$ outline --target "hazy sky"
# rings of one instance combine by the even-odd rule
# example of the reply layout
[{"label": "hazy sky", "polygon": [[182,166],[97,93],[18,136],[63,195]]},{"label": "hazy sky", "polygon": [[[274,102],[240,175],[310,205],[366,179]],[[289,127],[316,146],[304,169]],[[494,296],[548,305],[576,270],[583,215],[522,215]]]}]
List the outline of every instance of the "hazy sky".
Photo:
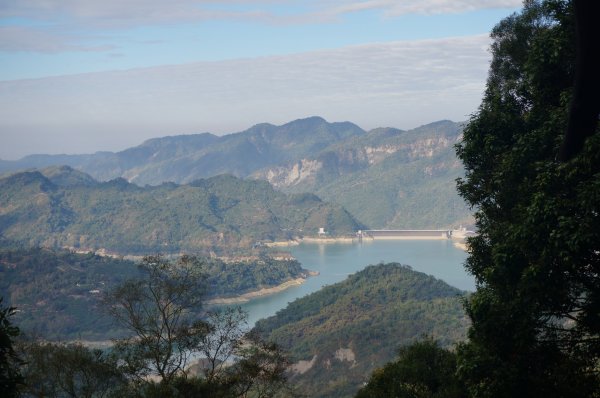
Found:
[{"label": "hazy sky", "polygon": [[120,150],[152,137],[210,131],[217,134],[236,132],[261,122],[280,123],[317,114],[331,121],[351,121],[366,129],[382,126],[409,128],[441,119],[464,120],[479,106],[490,58],[488,33],[499,20],[517,10],[522,2],[514,0],[326,0],[322,1],[232,0],[0,0],[0,159],[15,159],[31,153],[90,153],[99,150]]}]

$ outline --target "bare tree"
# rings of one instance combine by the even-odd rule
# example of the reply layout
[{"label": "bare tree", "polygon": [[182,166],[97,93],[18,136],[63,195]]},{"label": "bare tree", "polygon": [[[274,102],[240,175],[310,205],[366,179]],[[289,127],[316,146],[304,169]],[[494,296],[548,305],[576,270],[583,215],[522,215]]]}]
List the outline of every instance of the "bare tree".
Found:
[{"label": "bare tree", "polygon": [[[202,302],[206,279],[202,272],[202,263],[194,257],[183,256],[174,263],[161,256],[145,257],[140,266],[147,272],[144,278],[127,281],[107,294],[104,299],[106,308],[120,324],[132,332],[130,337],[117,341],[113,350],[120,364],[120,369],[137,384],[134,389],[141,396],[169,396],[175,391],[182,396],[271,397],[285,384],[286,360],[277,346],[264,342],[247,330],[247,315],[239,308],[227,308],[217,311],[201,312]],[[198,356],[201,370],[198,377],[189,377],[186,368],[191,356]],[[151,376],[158,376],[160,381],[156,384]]]},{"label": "bare tree", "polygon": [[202,272],[202,264],[196,257],[184,256],[172,263],[160,255],[145,257],[140,266],[148,273],[146,278],[127,281],[106,295],[104,300],[110,314],[123,326],[134,333],[130,337],[116,342],[115,348],[120,354],[129,373],[141,380],[151,374],[157,374],[166,383],[170,383],[177,374],[185,371],[185,367],[200,338],[206,334],[209,329],[205,322],[198,320],[205,288],[205,277]]},{"label": "bare tree", "polygon": [[231,365],[230,361],[234,359],[242,344],[245,333],[247,314],[238,307],[229,307],[221,311],[212,311],[207,313],[207,323],[209,328],[209,332],[200,337],[198,348],[199,352],[205,359],[204,373],[207,380],[210,381],[224,377],[224,370]]}]

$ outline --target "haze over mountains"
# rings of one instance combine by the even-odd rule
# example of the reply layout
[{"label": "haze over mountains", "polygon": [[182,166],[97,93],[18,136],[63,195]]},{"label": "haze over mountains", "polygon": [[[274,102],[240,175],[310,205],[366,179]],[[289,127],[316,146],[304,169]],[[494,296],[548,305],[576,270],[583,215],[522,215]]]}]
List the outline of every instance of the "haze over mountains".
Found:
[{"label": "haze over mountains", "polygon": [[327,123],[323,118],[314,117],[291,122],[279,127],[266,123],[256,125],[242,132],[226,135],[220,137],[209,133],[163,137],[148,140],[138,146],[117,153],[101,152],[89,155],[35,155],[26,157],[18,161],[3,161],[0,165],[0,169],[9,170],[56,165],[68,165],[85,172],[97,179],[103,181],[121,177],[139,185],[157,185],[163,182],[187,183],[198,179],[226,173],[243,178],[255,171],[267,167],[302,158],[319,152],[323,148],[352,136],[364,134],[363,130],[351,123]]},{"label": "haze over mountains", "polygon": [[407,131],[390,128],[379,128],[367,132],[350,122],[330,123],[318,116],[290,122],[281,126],[258,124],[242,132],[219,137],[208,133],[165,137],[148,140],[140,145],[120,152],[101,152],[83,155],[31,155],[17,161],[0,161],[0,171],[5,173],[54,165],[68,165],[101,181],[106,181],[120,177],[138,185],[158,185],[164,182],[186,183],[226,173],[242,178],[268,180],[275,188],[288,193],[311,192],[326,200],[340,204],[350,211],[360,223],[371,228],[430,228],[447,227],[470,221],[470,212],[456,193],[454,180],[462,174],[462,166],[455,157],[453,145],[460,139],[462,124],[449,121],[440,121]]}]

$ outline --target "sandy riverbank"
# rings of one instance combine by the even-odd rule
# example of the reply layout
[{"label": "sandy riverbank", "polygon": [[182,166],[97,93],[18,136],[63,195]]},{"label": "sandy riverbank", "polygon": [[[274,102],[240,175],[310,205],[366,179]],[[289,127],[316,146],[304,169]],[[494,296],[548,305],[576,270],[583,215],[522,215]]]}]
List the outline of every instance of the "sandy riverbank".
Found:
[{"label": "sandy riverbank", "polygon": [[351,237],[305,237],[300,241],[303,243],[351,243],[356,242],[359,240],[357,238]]},{"label": "sandy riverbank", "polygon": [[468,251],[468,247],[466,243],[463,241],[456,241],[452,244],[454,244],[454,246],[464,251]]},{"label": "sandy riverbank", "polygon": [[293,239],[295,240],[280,241],[264,243],[265,247],[283,247],[296,246],[302,243],[324,243],[322,244],[331,243],[351,243],[359,241],[357,238],[349,237],[302,237],[304,238]]},{"label": "sandy riverbank", "polygon": [[300,240],[289,240],[285,241],[280,241],[270,242],[264,243],[264,246],[269,247],[279,247],[296,246],[300,244]]},{"label": "sandy riverbank", "polygon": [[[303,284],[307,279],[303,277],[302,277],[287,281],[279,285],[269,288],[263,288],[259,290],[246,293],[238,296],[226,298],[217,298],[209,300],[204,304],[211,305],[235,304],[244,303],[250,301],[251,299],[273,294],[278,293],[289,288],[293,286],[297,286]],[[310,275],[315,275],[312,271]]]}]

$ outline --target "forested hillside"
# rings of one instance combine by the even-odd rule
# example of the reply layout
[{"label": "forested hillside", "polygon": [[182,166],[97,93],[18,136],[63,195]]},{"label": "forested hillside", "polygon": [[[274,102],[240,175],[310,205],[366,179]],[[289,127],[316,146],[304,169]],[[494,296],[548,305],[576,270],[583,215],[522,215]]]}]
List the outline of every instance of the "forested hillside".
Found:
[{"label": "forested hillside", "polygon": [[354,394],[375,368],[394,358],[397,348],[427,335],[439,339],[442,344],[447,346],[464,339],[468,323],[459,298],[465,293],[431,276],[413,270],[409,267],[394,263],[370,266],[340,282],[293,302],[274,316],[258,322],[255,327],[264,337],[273,340],[289,351],[290,359],[294,363],[291,380],[298,385],[300,390],[312,397],[348,397]]},{"label": "forested hillside", "polygon": [[286,166],[261,171],[257,176],[267,179],[276,187],[286,192],[313,192],[324,199],[341,204],[363,223],[373,228],[384,228],[399,229],[448,227],[471,222],[470,211],[455,191],[455,179],[463,175],[463,167],[454,154],[454,145],[459,142],[462,132],[462,124],[446,121],[439,121],[408,131],[387,128],[373,130],[364,135],[351,138],[328,148],[316,155]]},{"label": "forested hillside", "polygon": [[[128,279],[144,277],[144,273],[134,262],[89,254],[79,254],[64,250],[53,250],[38,248],[19,248],[13,244],[14,248],[0,248],[0,297],[4,297],[4,304],[19,308],[15,320],[24,332],[45,339],[67,340],[80,338],[105,340],[123,334],[123,330],[118,328],[110,317],[100,307],[101,299],[106,292]],[[202,296],[207,300],[217,297],[231,297],[263,288],[273,287],[289,280],[307,276],[307,272],[296,260],[276,260],[266,256],[248,261],[227,262],[217,259],[202,259],[201,271],[206,277],[204,285],[198,286],[196,294]]]},{"label": "forested hillside", "polygon": [[371,228],[441,228],[472,222],[471,213],[455,192],[455,179],[463,175],[463,166],[457,159],[453,147],[461,140],[463,124],[449,121],[439,121],[406,131],[390,128],[378,128],[367,132],[350,122],[330,123],[318,116],[293,121],[283,125],[259,124],[244,131],[219,137],[208,133],[157,138],[117,153],[103,152],[87,155],[32,155],[17,161],[0,161],[0,173],[55,165],[68,165],[102,182],[120,177],[138,185],[159,185],[165,182],[185,183],[222,174],[231,174],[238,177],[267,180],[279,190],[289,193],[312,193],[324,199],[344,206],[363,224]]},{"label": "forested hillside", "polygon": [[140,187],[121,178],[102,183],[94,181],[88,176],[67,167],[53,168],[43,173],[38,171],[19,173],[0,180],[0,233],[9,239],[23,242],[33,246],[64,247],[79,249],[101,249],[120,254],[146,254],[154,252],[165,252],[169,253],[218,251],[224,248],[250,248],[256,241],[288,239],[306,234],[315,234],[321,226],[334,234],[352,233],[362,227],[342,206],[325,203],[313,194],[286,195],[276,191],[265,181],[241,180],[232,176],[224,175],[183,185],[171,183],[154,186]]}]

